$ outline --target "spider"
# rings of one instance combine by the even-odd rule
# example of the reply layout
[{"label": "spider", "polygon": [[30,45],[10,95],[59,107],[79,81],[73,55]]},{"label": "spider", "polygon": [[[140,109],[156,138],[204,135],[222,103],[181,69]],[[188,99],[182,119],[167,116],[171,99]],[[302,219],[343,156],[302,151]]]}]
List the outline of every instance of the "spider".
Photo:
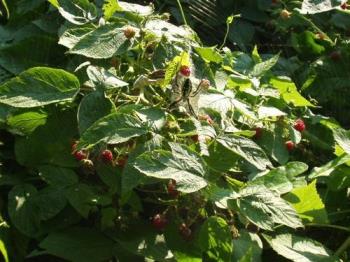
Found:
[{"label": "spider", "polygon": [[[186,78],[183,85],[179,87],[179,86],[174,87],[181,90],[177,90],[174,92],[180,95],[180,96],[172,102],[171,103],[168,108],[170,109],[175,106],[179,104],[181,102],[186,102],[188,106],[189,110],[192,115],[196,116],[196,114],[190,102],[190,98],[196,97],[201,91],[202,90],[202,86],[205,80],[202,80],[198,85],[194,91],[193,90],[193,86],[191,80],[188,78]],[[175,78],[175,82],[177,82],[176,80]]]}]

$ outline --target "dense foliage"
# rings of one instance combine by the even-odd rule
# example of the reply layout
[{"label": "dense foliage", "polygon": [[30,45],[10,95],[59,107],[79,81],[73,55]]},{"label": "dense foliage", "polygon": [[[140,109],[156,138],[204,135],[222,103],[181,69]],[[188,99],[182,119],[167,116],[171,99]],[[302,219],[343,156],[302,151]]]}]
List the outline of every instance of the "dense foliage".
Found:
[{"label": "dense foliage", "polygon": [[[350,133],[337,120],[326,115],[329,111],[344,124],[343,115],[332,111],[331,104],[346,105],[346,95],[339,95],[338,90],[345,90],[349,83],[350,52],[341,25],[350,22],[350,14],[340,1],[259,1],[257,9],[246,3],[241,5],[252,13],[250,17],[263,17],[264,21],[242,22],[247,13],[242,11],[241,18],[229,16],[225,22],[228,27],[227,44],[240,43],[229,38],[247,31],[249,26],[265,21],[264,15],[274,17],[274,30],[266,31],[266,39],[270,34],[279,36],[276,41],[290,42],[292,52],[242,44],[240,52],[224,47],[207,47],[189,26],[177,26],[169,22],[169,14],[157,14],[152,7],[114,0],[1,0],[0,15],[4,24],[0,27],[0,251],[5,261],[348,261],[350,223],[349,187],[350,187]],[[235,23],[238,21],[248,27],[239,28]]]}]

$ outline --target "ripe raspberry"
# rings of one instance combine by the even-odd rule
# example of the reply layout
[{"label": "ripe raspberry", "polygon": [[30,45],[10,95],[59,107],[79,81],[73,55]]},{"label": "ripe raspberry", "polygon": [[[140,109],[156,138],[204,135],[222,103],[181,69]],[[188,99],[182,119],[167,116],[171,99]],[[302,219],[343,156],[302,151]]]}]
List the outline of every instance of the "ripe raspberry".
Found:
[{"label": "ripe raspberry", "polygon": [[341,55],[340,51],[332,51],[334,52],[330,53],[329,57],[334,61],[339,61],[341,59]]},{"label": "ripe raspberry", "polygon": [[288,151],[292,151],[293,150],[295,146],[294,142],[290,141],[287,141],[285,144],[286,147]]},{"label": "ripe raspberry", "polygon": [[82,150],[80,150],[73,153],[73,154],[75,158],[79,161],[80,161],[87,158],[87,154]]},{"label": "ripe raspberry", "polygon": [[275,5],[276,4],[278,4],[279,0],[272,0],[271,3]]},{"label": "ripe raspberry", "polygon": [[124,36],[128,39],[130,39],[134,37],[136,33],[135,29],[133,27],[129,26],[125,28],[124,31]]},{"label": "ripe raspberry", "polygon": [[291,14],[288,10],[284,9],[280,12],[280,16],[282,19],[286,19],[285,20],[290,18],[291,16]]},{"label": "ripe raspberry", "polygon": [[191,70],[188,66],[184,65],[185,66],[181,66],[180,71],[181,74],[186,77],[189,77],[191,73]]},{"label": "ripe raspberry", "polygon": [[101,153],[102,159],[106,162],[112,162],[114,157],[113,158],[113,153],[109,150],[105,150]]},{"label": "ripe raspberry", "polygon": [[301,119],[297,119],[294,124],[293,126],[294,128],[295,129],[300,132],[303,132],[305,130],[306,126],[303,120]]},{"label": "ripe raspberry", "polygon": [[166,218],[162,215],[160,214],[156,214],[152,219],[152,223],[153,227],[157,230],[159,230],[159,231],[164,229],[167,223],[167,222]]},{"label": "ripe raspberry", "polygon": [[179,232],[180,234],[185,240],[189,240],[192,234],[192,232],[190,228],[184,223],[182,223],[179,227]]},{"label": "ripe raspberry", "polygon": [[178,189],[177,191],[176,188],[176,181],[174,180],[170,180],[167,186],[167,190],[169,195],[174,198],[178,197],[179,193]]},{"label": "ripe raspberry", "polygon": [[255,129],[255,133],[254,138],[256,139],[260,139],[262,135],[263,131],[263,129],[259,127],[256,127]]},{"label": "ripe raspberry", "polygon": [[347,10],[348,7],[347,2],[344,2],[340,5],[341,9],[346,10]]}]

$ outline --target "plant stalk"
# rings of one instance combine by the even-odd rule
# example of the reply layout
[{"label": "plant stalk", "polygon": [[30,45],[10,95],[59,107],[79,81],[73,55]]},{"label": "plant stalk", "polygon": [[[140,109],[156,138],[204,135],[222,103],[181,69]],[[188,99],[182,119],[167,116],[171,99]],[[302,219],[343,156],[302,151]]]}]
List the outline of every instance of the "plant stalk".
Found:
[{"label": "plant stalk", "polygon": [[183,10],[182,5],[180,0],[177,0],[178,5],[180,10],[183,21],[185,25],[188,25],[185,15]]}]

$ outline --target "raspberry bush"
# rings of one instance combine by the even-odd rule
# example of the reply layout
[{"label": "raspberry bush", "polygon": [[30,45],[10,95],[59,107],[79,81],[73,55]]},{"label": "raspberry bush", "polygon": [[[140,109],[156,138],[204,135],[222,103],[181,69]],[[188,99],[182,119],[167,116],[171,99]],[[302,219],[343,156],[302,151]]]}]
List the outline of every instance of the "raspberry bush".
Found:
[{"label": "raspberry bush", "polygon": [[[294,61],[273,50],[263,51],[257,45],[249,52],[205,46],[190,27],[174,25],[168,21],[169,15],[158,14],[153,7],[120,1],[51,0],[46,1],[14,1],[9,4],[7,23],[0,28],[0,91],[0,204],[0,251],[5,261],[274,261],[284,259],[295,261],[347,261],[349,242],[349,193],[350,133],[334,119],[319,114],[317,102],[302,93],[287,64]],[[276,14],[285,24],[305,15],[306,6],[298,13],[286,3]],[[273,1],[272,5],[281,6],[285,1]],[[308,89],[311,83],[306,80],[302,89]],[[339,3],[335,8],[344,10]]]}]

